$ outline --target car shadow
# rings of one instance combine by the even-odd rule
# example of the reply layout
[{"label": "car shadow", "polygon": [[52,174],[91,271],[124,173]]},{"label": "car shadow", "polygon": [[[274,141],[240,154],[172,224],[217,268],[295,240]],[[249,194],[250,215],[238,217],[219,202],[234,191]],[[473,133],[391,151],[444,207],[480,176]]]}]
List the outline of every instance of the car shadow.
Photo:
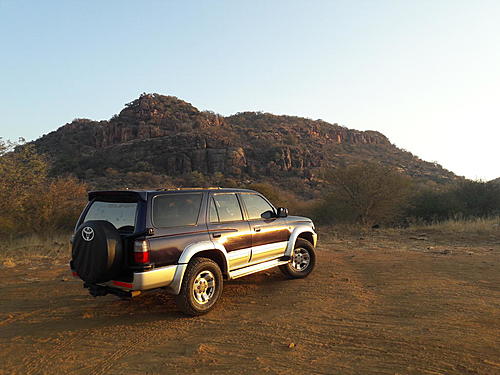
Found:
[{"label": "car shadow", "polygon": [[[169,324],[182,319],[193,319],[179,311],[175,303],[174,297],[161,290],[149,291],[130,299],[123,299],[110,295],[95,298],[89,295],[87,291],[82,289],[79,282],[64,283],[64,288],[55,279],[37,283],[38,292],[58,288],[53,294],[45,295],[34,292],[31,297],[13,299],[6,305],[2,306],[2,317],[7,317],[0,321],[0,338],[13,338],[18,336],[29,337],[45,337],[73,331],[125,325],[129,326],[163,322]],[[282,288],[281,282],[289,280],[278,270],[270,270],[229,281],[225,281],[223,294],[219,304],[227,307],[239,305],[246,298],[253,300],[257,299],[261,296],[272,294],[275,289]],[[28,283],[19,283],[18,287],[23,290],[30,287]]]}]

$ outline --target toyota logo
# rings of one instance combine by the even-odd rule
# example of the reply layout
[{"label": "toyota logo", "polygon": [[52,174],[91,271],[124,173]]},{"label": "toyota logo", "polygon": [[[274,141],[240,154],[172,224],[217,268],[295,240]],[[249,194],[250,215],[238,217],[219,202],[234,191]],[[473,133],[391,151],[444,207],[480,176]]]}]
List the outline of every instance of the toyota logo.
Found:
[{"label": "toyota logo", "polygon": [[90,227],[84,227],[82,231],[82,238],[86,241],[92,241],[92,240],[94,237],[94,230]]}]

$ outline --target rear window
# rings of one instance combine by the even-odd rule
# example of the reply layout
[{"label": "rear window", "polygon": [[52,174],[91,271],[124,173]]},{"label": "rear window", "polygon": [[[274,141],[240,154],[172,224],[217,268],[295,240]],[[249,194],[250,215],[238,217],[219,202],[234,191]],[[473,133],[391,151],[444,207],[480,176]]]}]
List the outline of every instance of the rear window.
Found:
[{"label": "rear window", "polygon": [[97,220],[103,220],[108,221],[114,225],[118,229],[131,229],[135,227],[136,214],[137,208],[137,202],[110,202],[94,201],[87,212],[84,221]]},{"label": "rear window", "polygon": [[196,193],[192,194],[168,194],[156,196],[153,201],[153,223],[155,227],[172,227],[179,226],[196,225],[201,205],[202,197],[202,193]]}]

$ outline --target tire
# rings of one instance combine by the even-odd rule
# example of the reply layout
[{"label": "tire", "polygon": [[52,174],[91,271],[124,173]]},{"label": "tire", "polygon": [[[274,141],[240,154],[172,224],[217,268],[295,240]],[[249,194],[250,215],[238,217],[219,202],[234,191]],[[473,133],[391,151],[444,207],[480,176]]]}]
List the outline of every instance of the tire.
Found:
[{"label": "tire", "polygon": [[223,279],[221,271],[217,263],[207,258],[199,257],[191,260],[188,265],[183,278],[180,293],[175,297],[176,303],[180,310],[188,315],[195,316],[204,314],[213,309],[223,290]]},{"label": "tire", "polygon": [[280,270],[288,277],[294,279],[307,277],[313,270],[315,266],[316,260],[316,256],[314,248],[312,244],[308,241],[299,237],[296,241],[292,254],[292,258],[289,263],[279,266]]},{"label": "tire", "polygon": [[74,235],[72,247],[72,256],[71,265],[81,279],[89,283],[100,283],[108,281],[118,276],[121,272],[123,268],[125,259],[121,236],[117,229],[109,221],[87,221],[79,226]]}]

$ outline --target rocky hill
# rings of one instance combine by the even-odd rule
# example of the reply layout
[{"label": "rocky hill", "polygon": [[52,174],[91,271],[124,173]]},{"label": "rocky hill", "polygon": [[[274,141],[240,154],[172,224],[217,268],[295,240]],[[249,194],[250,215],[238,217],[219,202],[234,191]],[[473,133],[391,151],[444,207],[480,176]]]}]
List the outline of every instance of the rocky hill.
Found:
[{"label": "rocky hill", "polygon": [[396,167],[403,173],[425,180],[444,182],[456,179],[455,175],[436,164],[423,161],[410,153],[396,147],[383,134],[373,131],[358,131],[322,121],[290,116],[279,116],[267,113],[245,112],[226,117],[207,111],[201,112],[190,104],[174,97],[155,94],[143,94],[137,99],[127,104],[123,110],[108,121],[95,121],[84,119],[77,119],[42,137],[34,142],[38,150],[49,155],[53,162],[53,175],[61,175],[71,173],[96,185],[105,185],[106,176],[117,175],[167,176],[178,184],[186,180],[192,183],[192,177],[204,179],[208,183],[218,183],[222,177],[237,182],[273,181],[282,186],[293,184],[312,186],[322,182],[317,178],[323,168],[332,168],[364,160],[378,161]]},{"label": "rocky hill", "polygon": [[494,184],[500,185],[500,178],[495,178],[497,179],[490,180],[489,183]]}]

